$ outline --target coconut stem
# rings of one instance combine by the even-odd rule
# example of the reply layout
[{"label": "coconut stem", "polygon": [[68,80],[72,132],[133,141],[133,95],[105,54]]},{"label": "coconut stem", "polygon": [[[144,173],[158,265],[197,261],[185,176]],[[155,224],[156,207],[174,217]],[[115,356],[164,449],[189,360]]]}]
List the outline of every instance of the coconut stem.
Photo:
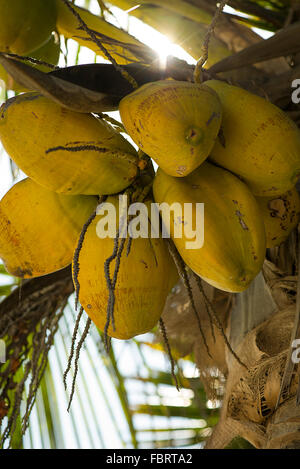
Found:
[{"label": "coconut stem", "polygon": [[70,408],[73,398],[75,390],[75,385],[78,372],[78,363],[81,349],[88,334],[90,326],[91,326],[91,319],[89,318],[88,317],[85,328],[81,337],[78,343],[76,350],[75,362],[74,363],[75,367],[73,379],[72,383],[72,387],[68,406],[67,411],[69,412]]},{"label": "coconut stem", "polygon": [[54,70],[58,70],[60,67],[38,59],[28,56],[21,56],[17,54],[5,52],[5,56],[12,57],[10,58],[15,58],[19,60],[27,61],[33,64],[38,65],[44,66],[49,68],[50,69]]},{"label": "coconut stem", "polygon": [[174,261],[177,268],[179,274],[183,282],[188,294],[192,309],[196,317],[200,333],[204,343],[205,347],[210,358],[212,358],[209,349],[204,332],[202,326],[200,318],[195,304],[193,292],[189,279],[188,275],[186,271],[184,262],[181,257],[176,248],[172,240],[166,239],[167,244],[171,255]]},{"label": "coconut stem", "polygon": [[65,389],[67,389],[67,381],[66,383],[67,376],[71,368],[71,365],[74,354],[75,349],[76,339],[79,327],[80,322],[83,312],[83,307],[81,307],[79,312],[77,316],[73,332],[71,344],[71,349],[68,360],[67,367],[64,373],[63,377],[63,381]]},{"label": "coconut stem", "polygon": [[[80,234],[80,235],[77,246],[74,253],[73,260],[73,281],[75,289],[76,298],[75,299],[75,310],[77,310],[79,299],[80,284],[78,279],[79,269],[80,268],[79,263],[79,257],[82,247],[86,233],[90,225],[95,218],[97,213],[97,210],[95,210],[84,225]],[[102,203],[104,201],[104,197],[102,195],[99,199],[99,203]]]},{"label": "coconut stem", "polygon": [[200,277],[198,276],[193,272],[192,274],[203,297],[207,311],[210,310],[213,320],[217,327],[220,331],[224,339],[226,345],[229,351],[240,365],[244,367],[244,368],[248,370],[248,368],[246,364],[241,361],[241,360],[232,348],[229,342],[222,325],[218,317],[217,313],[216,313],[212,304],[205,292],[202,285]]},{"label": "coconut stem", "polygon": [[93,41],[100,49],[106,57],[114,66],[117,71],[121,73],[121,74],[131,85],[134,89],[138,89],[138,84],[134,78],[124,69],[120,66],[103,45],[101,41],[97,37],[94,31],[90,29],[73,7],[68,0],[61,0],[77,19],[82,29],[90,36]]},{"label": "coconut stem", "polygon": [[165,346],[167,351],[171,366],[171,374],[174,380],[176,387],[177,391],[180,391],[178,382],[175,371],[175,362],[172,353],[171,348],[169,343],[165,326],[164,322],[162,318],[160,318],[159,321],[160,328]]}]

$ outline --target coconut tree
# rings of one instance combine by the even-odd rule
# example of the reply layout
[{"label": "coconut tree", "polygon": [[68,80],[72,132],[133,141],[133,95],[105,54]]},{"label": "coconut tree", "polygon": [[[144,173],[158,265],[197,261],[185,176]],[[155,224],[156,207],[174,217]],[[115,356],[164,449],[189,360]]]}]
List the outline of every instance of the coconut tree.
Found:
[{"label": "coconut tree", "polygon": [[[48,73],[40,69],[47,61],[1,53],[0,62],[11,82],[18,83],[19,89],[37,91],[48,99],[73,112],[93,113],[112,125],[116,131],[124,133],[123,125],[105,112],[118,109],[120,101],[134,89],[146,83],[168,78],[183,81],[203,83],[211,78],[235,85],[276,105],[298,125],[299,119],[297,92],[299,40],[299,2],[279,1],[223,1],[219,3],[212,0],[140,1],[138,7],[133,0],[99,1],[100,15],[93,14],[91,5],[81,8],[66,0],[57,0],[57,33],[66,40],[72,38],[82,47],[86,46],[111,64],[91,64],[57,68]],[[297,340],[299,336],[298,241],[296,208],[294,229],[278,243],[267,249],[262,269],[246,290],[239,293],[231,293],[212,286],[193,273],[187,266],[171,240],[167,244],[181,278],[167,299],[155,336],[153,347],[162,341],[170,361],[171,374],[147,377],[149,381],[160,383],[173,377],[173,383],[180,387],[179,372],[174,358],[190,357],[199,368],[199,379],[180,385],[194,390],[195,402],[190,405],[190,417],[198,416],[205,419],[205,431],[197,433],[193,441],[206,439],[205,448],[226,448],[239,438],[256,448],[299,448],[299,401]],[[10,439],[10,446],[17,446],[16,439],[26,430],[38,390],[41,390],[46,410],[51,376],[46,359],[74,289],[70,266],[49,275],[25,281],[18,289],[15,278],[5,290],[6,297],[1,303],[0,337],[6,340],[9,360],[1,368],[0,416],[6,419],[2,440]],[[174,43],[180,45],[194,60],[193,64],[172,56],[167,57],[164,65],[155,51],[115,23],[115,18],[122,10],[165,35]],[[64,378],[66,382],[74,358],[75,371],[71,389],[71,399],[75,391],[75,379],[80,369],[79,356],[91,324],[90,319],[81,330],[79,325],[85,314],[81,309],[74,324],[73,338]],[[102,345],[110,357],[109,365],[118,385],[120,399],[131,433],[133,447],[137,446],[136,431],[132,422],[132,410],[128,406],[125,389],[105,328]],[[280,218],[281,229],[289,213],[288,196],[278,195],[271,211],[272,218]],[[139,149],[139,167],[148,176],[153,170],[151,160]],[[221,403],[220,417],[216,425],[216,414],[205,405],[206,399]],[[153,415],[172,414],[172,409],[152,406],[147,411]],[[88,221],[81,234],[77,254],[80,259],[80,248],[92,219]],[[147,191],[151,191],[152,183],[147,179],[142,182]],[[25,410],[22,415],[19,408],[25,392]],[[141,404],[134,412],[146,412]],[[76,272],[72,269],[77,291]],[[256,117],[248,113],[249,122]],[[111,288],[110,305],[114,297]]]}]

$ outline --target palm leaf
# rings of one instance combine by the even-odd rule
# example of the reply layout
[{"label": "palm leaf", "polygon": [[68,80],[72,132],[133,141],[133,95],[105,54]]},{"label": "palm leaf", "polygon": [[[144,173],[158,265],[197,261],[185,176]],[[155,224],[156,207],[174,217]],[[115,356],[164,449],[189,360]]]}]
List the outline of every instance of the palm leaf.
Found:
[{"label": "palm leaf", "polygon": [[[124,31],[107,22],[99,16],[93,14],[88,10],[74,6],[69,1],[69,9],[67,4],[61,0],[57,0],[57,11],[58,9],[57,25],[58,31],[66,38],[71,38],[75,40],[81,45],[92,49],[93,51],[107,59],[113,58],[120,64],[124,64],[132,62],[140,61],[141,57],[138,51],[147,50],[151,55],[151,50]],[[94,32],[99,40],[103,45],[104,49],[101,48],[82,27],[78,20],[78,14],[90,30]],[[105,48],[108,54],[104,53]]]}]

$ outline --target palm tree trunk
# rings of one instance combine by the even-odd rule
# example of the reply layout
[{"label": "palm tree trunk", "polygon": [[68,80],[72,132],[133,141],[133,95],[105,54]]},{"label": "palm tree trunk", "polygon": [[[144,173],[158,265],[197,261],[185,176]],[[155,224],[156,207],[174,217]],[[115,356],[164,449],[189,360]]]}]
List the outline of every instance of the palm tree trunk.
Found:
[{"label": "palm tree trunk", "polygon": [[[230,344],[248,368],[244,368],[228,354],[226,360],[228,371],[226,382],[226,390],[222,406],[221,417],[206,445],[206,449],[225,448],[235,436],[241,436],[258,449],[275,449],[300,448],[300,408],[297,404],[298,374],[293,371],[288,387],[281,392],[281,384],[285,371],[287,360],[291,360],[291,336],[294,328],[296,307],[294,294],[297,288],[297,279],[295,275],[285,275],[271,261],[266,261],[262,274],[258,276],[249,289],[237,296],[235,305],[231,312],[228,332]],[[289,259],[288,254],[281,259]]]}]

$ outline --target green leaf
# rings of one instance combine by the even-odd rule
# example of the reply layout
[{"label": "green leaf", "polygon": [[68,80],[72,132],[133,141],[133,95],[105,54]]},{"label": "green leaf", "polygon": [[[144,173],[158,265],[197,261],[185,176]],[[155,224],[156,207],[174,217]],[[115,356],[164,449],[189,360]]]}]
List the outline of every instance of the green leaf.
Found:
[{"label": "green leaf", "polygon": [[11,276],[12,275],[8,273],[3,264],[0,264],[0,274],[3,275]]},{"label": "green leaf", "polygon": [[12,285],[5,285],[1,286],[0,284],[0,296],[7,296],[11,293]]}]

